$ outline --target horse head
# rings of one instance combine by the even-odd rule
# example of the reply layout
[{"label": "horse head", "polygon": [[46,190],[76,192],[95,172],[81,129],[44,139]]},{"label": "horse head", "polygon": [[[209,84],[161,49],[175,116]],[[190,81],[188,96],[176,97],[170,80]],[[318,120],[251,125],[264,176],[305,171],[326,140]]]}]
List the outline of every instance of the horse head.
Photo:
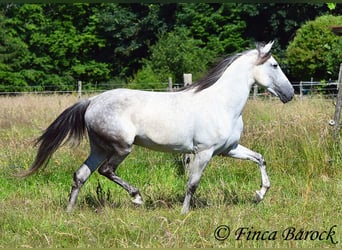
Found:
[{"label": "horse head", "polygon": [[255,66],[253,72],[254,81],[259,85],[266,88],[272,94],[279,97],[284,104],[292,99],[294,94],[294,90],[291,84],[281,69],[279,65],[276,61],[271,54],[271,49],[274,42],[271,42],[265,45],[261,44],[257,45],[257,58],[255,61]]}]

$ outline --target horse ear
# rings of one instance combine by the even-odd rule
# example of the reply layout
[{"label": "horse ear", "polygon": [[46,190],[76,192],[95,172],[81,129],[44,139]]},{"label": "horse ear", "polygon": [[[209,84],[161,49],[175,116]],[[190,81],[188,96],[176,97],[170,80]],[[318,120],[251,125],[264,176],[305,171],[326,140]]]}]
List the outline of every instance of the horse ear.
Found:
[{"label": "horse ear", "polygon": [[274,41],[272,41],[263,46],[261,46],[258,48],[260,57],[264,57],[269,55],[271,53],[271,49],[274,43]]},{"label": "horse ear", "polygon": [[273,45],[274,41],[272,41],[266,44],[267,45],[261,44],[257,44],[258,56],[257,65],[262,64],[266,61],[271,57],[271,49]]}]

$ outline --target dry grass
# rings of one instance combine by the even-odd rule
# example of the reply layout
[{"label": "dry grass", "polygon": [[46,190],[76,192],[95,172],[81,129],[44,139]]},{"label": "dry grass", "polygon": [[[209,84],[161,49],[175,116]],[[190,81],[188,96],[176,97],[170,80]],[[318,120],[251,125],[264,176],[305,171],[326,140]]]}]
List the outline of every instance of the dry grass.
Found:
[{"label": "dry grass", "polygon": [[5,96],[0,98],[1,111],[0,114],[0,129],[7,129],[15,127],[33,127],[38,128],[43,125],[44,127],[48,124],[43,124],[50,121],[56,118],[58,114],[72,103],[77,101],[77,98],[75,96],[67,95],[50,96],[38,95],[22,95],[24,96],[13,97],[9,97]]}]

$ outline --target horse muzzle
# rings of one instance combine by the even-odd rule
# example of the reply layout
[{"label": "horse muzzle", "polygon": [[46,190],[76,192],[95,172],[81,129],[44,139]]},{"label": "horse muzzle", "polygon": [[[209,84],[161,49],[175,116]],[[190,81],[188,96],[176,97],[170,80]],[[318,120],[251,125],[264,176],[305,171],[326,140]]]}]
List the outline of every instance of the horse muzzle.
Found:
[{"label": "horse muzzle", "polygon": [[287,102],[291,101],[294,95],[294,90],[291,84],[287,85],[285,86],[287,87],[280,87],[276,86],[275,88],[267,88],[268,91],[274,95],[280,98],[280,99],[283,103],[287,103]]}]

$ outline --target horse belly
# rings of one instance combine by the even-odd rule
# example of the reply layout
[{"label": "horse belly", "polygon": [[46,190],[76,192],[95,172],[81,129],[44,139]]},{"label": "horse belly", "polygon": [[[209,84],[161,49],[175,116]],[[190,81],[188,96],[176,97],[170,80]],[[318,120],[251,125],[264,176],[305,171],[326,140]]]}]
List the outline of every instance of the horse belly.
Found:
[{"label": "horse belly", "polygon": [[181,118],[170,117],[168,118],[157,116],[147,118],[135,124],[137,127],[137,131],[135,139],[134,144],[146,147],[154,150],[168,152],[191,152],[193,149],[192,129],[191,126],[184,126],[188,123],[185,117]]},{"label": "horse belly", "polygon": [[162,143],[153,141],[151,138],[148,138],[140,136],[136,136],[135,141],[134,139],[134,144],[137,145],[148,148],[153,150],[165,152],[174,152],[185,153],[189,153],[193,151],[193,147],[189,144],[184,144],[180,142],[171,142],[167,143],[167,142]]}]

